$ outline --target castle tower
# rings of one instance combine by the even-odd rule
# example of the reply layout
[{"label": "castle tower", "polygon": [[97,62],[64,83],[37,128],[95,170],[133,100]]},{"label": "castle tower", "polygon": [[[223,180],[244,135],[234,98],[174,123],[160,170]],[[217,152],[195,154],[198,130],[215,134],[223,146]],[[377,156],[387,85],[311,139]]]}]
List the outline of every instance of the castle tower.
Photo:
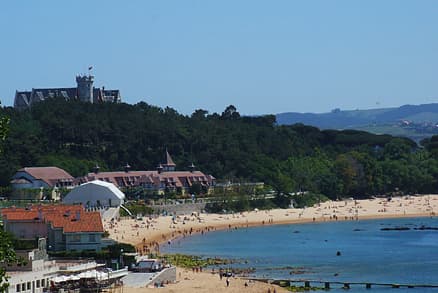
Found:
[{"label": "castle tower", "polygon": [[90,74],[89,76],[85,75],[81,76],[81,75],[76,76],[77,88],[78,94],[78,98],[80,101],[93,103],[93,88],[94,76]]}]

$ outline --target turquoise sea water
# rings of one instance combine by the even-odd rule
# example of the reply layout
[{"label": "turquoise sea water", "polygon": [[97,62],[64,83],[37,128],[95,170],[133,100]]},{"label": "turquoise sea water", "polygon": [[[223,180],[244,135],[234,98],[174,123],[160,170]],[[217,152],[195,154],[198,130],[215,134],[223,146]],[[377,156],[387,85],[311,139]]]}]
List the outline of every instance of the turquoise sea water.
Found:
[{"label": "turquoise sea water", "polygon": [[[388,219],[281,225],[245,228],[234,230],[217,231],[176,240],[162,247],[162,252],[191,254],[209,257],[217,257],[247,260],[246,264],[232,265],[236,267],[255,267],[256,271],[252,276],[282,279],[307,279],[329,281],[393,283],[408,284],[431,284],[438,285],[438,230],[413,230],[421,226],[438,227],[438,218],[412,218],[410,219]],[[367,291],[372,292],[438,292],[438,288],[434,289],[417,288],[411,289],[375,288],[367,290],[362,286],[353,286],[349,292]],[[405,231],[382,231],[381,228],[392,228],[401,226],[411,228]],[[337,250],[342,254],[337,256]],[[339,288],[343,285],[333,285]],[[344,291],[339,289],[331,291]]]}]

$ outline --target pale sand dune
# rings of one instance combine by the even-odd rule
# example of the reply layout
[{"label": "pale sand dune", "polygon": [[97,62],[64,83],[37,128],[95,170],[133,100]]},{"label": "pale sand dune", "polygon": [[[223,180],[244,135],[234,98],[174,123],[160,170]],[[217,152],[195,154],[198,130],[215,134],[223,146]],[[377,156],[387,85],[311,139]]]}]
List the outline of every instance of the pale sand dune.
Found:
[{"label": "pale sand dune", "polygon": [[[394,198],[390,201],[382,199],[335,201],[324,202],[319,205],[302,209],[279,209],[267,211],[253,211],[230,215],[208,214],[201,214],[197,216],[188,215],[177,217],[173,223],[171,216],[159,217],[151,220],[145,218],[141,221],[132,219],[122,220],[113,224],[108,222],[104,223],[105,230],[110,233],[110,237],[118,241],[135,245],[140,253],[147,253],[159,249],[158,244],[175,238],[188,236],[194,233],[206,233],[220,229],[236,229],[240,227],[277,224],[332,221],[336,220],[340,221],[349,220],[379,218],[429,216],[437,214],[438,209],[438,195],[423,195],[421,196],[407,196]],[[203,290],[207,285],[204,280],[204,274],[197,274],[193,276],[187,276],[191,281],[182,280],[177,284],[168,286],[176,291],[165,291],[168,292],[192,292],[187,289],[177,289],[183,286],[188,286],[193,290]],[[228,292],[231,288],[222,288]],[[234,283],[238,283],[242,280],[235,280]],[[248,291],[250,292],[264,292],[263,291]],[[215,290],[210,292],[222,292]],[[250,289],[241,287],[245,290]]]}]

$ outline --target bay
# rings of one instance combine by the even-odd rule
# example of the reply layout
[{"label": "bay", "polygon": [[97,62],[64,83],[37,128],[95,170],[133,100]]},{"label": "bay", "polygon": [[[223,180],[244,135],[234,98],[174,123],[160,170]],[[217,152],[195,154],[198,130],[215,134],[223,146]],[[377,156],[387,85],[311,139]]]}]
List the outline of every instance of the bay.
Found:
[{"label": "bay", "polygon": [[[278,279],[304,279],[346,282],[365,282],[411,284],[427,284],[438,285],[438,230],[415,230],[421,227],[438,227],[438,218],[404,218],[402,219],[386,219],[279,225],[224,230],[178,239],[162,246],[161,251],[167,253],[180,253],[211,257],[242,259],[245,263],[232,265],[236,267],[253,267],[257,269],[251,276]],[[438,291],[438,289],[413,288],[415,289],[396,289],[397,292],[415,292]],[[373,288],[371,292],[385,292],[395,290],[389,287]],[[366,289],[356,285],[350,292],[356,292]],[[397,227],[403,227],[409,230],[390,230]]]}]

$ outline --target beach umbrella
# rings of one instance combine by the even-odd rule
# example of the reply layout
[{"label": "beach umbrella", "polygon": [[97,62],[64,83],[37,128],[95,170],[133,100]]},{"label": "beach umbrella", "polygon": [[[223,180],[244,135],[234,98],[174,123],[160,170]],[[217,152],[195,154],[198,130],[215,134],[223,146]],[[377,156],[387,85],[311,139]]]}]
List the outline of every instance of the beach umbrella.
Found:
[{"label": "beach umbrella", "polygon": [[57,283],[64,282],[68,280],[68,277],[66,276],[58,276],[54,278],[53,281],[53,282]]},{"label": "beach umbrella", "polygon": [[59,283],[60,281],[59,282],[59,277],[56,277],[51,280],[55,283]]},{"label": "beach umbrella", "polygon": [[92,271],[86,271],[79,274],[80,279],[81,278],[86,278],[84,279],[91,278],[95,278],[96,276],[96,271],[94,270]]},{"label": "beach umbrella", "polygon": [[109,278],[109,274],[105,272],[99,271],[97,273],[97,279],[100,280],[105,280]]},{"label": "beach umbrella", "polygon": [[80,278],[85,278],[85,272],[81,272],[78,276]]}]

